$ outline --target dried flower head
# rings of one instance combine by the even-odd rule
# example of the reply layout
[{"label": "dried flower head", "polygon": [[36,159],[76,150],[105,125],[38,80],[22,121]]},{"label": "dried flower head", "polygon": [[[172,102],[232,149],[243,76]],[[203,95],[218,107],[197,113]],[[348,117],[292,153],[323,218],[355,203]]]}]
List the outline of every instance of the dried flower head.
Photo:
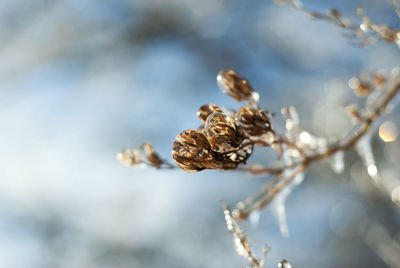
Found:
[{"label": "dried flower head", "polygon": [[195,130],[186,130],[176,136],[172,149],[172,156],[177,165],[184,170],[190,172],[195,172],[200,171],[204,169],[212,169],[223,168],[223,163],[215,158],[210,145],[207,139],[201,131]]},{"label": "dried flower head", "polygon": [[213,104],[204,104],[206,105],[202,105],[198,110],[197,115],[202,122],[205,123],[209,115],[213,113],[222,113],[222,111],[217,105]]},{"label": "dried flower head", "polygon": [[213,151],[221,153],[226,153],[230,151],[236,150],[243,140],[237,131],[235,123],[233,119],[229,116],[225,114],[221,113],[212,113],[208,118],[205,124],[204,132],[210,144]]},{"label": "dried flower head", "polygon": [[350,116],[353,122],[359,122],[361,120],[362,116],[360,113],[359,108],[358,109],[357,105],[353,104],[354,105],[350,105],[345,108],[346,113]]},{"label": "dried flower head", "polygon": [[282,259],[278,264],[278,268],[292,268],[291,264],[285,259]]},{"label": "dried flower head", "polygon": [[385,85],[387,81],[387,78],[381,74],[379,73],[375,73],[373,76],[373,81],[375,86],[379,87]]},{"label": "dried flower head", "polygon": [[271,131],[271,126],[269,118],[267,112],[263,111],[264,110],[255,109],[251,107],[241,107],[236,114],[235,119],[239,130],[243,135],[248,136],[260,136],[270,131]]},{"label": "dried flower head", "polygon": [[354,77],[350,79],[348,83],[350,88],[352,88],[354,91],[355,95],[359,97],[363,97],[367,96],[371,93],[372,89],[371,85],[364,81],[356,77]]},{"label": "dried flower head", "polygon": [[234,70],[228,69],[224,69],[219,72],[217,78],[217,82],[219,87],[223,93],[228,95],[235,99],[235,100],[240,101],[249,100],[252,96],[253,90],[251,86],[247,80],[239,76]]},{"label": "dried flower head", "polygon": [[139,164],[142,163],[142,157],[143,157],[140,151],[136,149],[125,149],[125,150],[118,153],[116,157],[121,163],[127,166],[134,166]]},{"label": "dried flower head", "polygon": [[164,162],[155,151],[153,145],[147,142],[142,145],[142,147],[146,157],[150,164],[159,169]]},{"label": "dried flower head", "polygon": [[340,11],[336,9],[332,8],[333,9],[329,9],[327,13],[328,16],[332,19],[340,19],[342,16]]}]

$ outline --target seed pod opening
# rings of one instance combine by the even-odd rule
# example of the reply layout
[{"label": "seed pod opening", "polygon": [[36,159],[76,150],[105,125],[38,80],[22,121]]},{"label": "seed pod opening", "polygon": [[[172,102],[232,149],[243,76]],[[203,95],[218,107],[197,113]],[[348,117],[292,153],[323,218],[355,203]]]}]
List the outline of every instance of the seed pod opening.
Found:
[{"label": "seed pod opening", "polygon": [[226,155],[226,158],[229,158],[229,161],[231,161],[235,163],[246,163],[246,161],[251,155],[253,151],[254,145],[250,144],[233,152]]}]

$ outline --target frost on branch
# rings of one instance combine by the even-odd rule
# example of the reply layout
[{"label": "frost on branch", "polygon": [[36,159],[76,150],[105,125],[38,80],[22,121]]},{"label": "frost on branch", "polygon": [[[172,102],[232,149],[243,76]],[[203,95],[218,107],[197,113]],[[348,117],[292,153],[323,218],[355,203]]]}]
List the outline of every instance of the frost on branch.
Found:
[{"label": "frost on branch", "polygon": [[[357,8],[357,14],[361,17],[361,22],[357,23],[352,22],[348,19],[342,16],[341,12],[336,9],[329,9],[325,14],[323,13],[311,11],[303,7],[301,0],[274,0],[276,4],[288,6],[299,11],[306,13],[313,19],[323,20],[349,31],[348,36],[358,40],[358,44],[363,46],[372,44],[379,40],[385,41],[388,43],[393,43],[400,46],[400,32],[398,29],[392,28],[384,24],[378,24],[374,22],[367,16],[362,8]],[[392,4],[397,14],[400,14],[397,2],[393,1]]]},{"label": "frost on branch", "polygon": [[[238,219],[247,219],[253,212],[262,210],[268,204],[272,203],[272,208],[280,224],[282,234],[288,235],[286,220],[285,201],[293,189],[303,180],[304,174],[311,163],[329,158],[332,167],[335,172],[342,172],[344,168],[344,152],[356,147],[367,168],[369,174],[377,183],[379,178],[370,143],[371,138],[370,133],[372,123],[382,114],[389,112],[388,106],[400,89],[400,75],[395,71],[390,77],[379,73],[365,74],[359,77],[350,79],[349,84],[357,97],[365,98],[364,106],[350,105],[347,109],[352,120],[352,130],[332,144],[325,138],[315,136],[301,127],[298,114],[293,106],[283,107],[282,112],[286,120],[285,124],[286,130],[282,135],[273,130],[268,112],[257,107],[251,106],[240,107],[237,111],[212,104],[207,104],[200,107],[197,114],[203,124],[196,130],[186,130],[177,135],[172,147],[172,157],[180,169],[190,172],[196,172],[206,169],[237,170],[257,174],[273,175],[260,192],[244,201],[238,203],[233,213]],[[218,84],[224,88],[224,92],[238,101],[246,100],[251,104],[254,91],[248,82],[232,70],[224,70],[219,73]],[[150,144],[145,144],[141,150],[129,149],[119,154],[118,158],[124,163],[130,165],[136,165],[143,162],[156,168],[171,167],[168,163],[161,159]],[[276,151],[277,159],[268,165],[260,164],[246,164],[256,147],[266,147]]]},{"label": "frost on branch", "polygon": [[[234,242],[235,249],[238,255],[243,257],[247,259],[249,265],[245,267],[264,268],[266,255],[270,250],[269,246],[264,245],[262,252],[262,258],[257,258],[252,249],[249,241],[246,235],[236,220],[227,204],[223,202],[222,205],[223,205],[226,224],[227,230],[232,234]],[[278,268],[293,268],[285,258],[278,263]]]},{"label": "frost on branch", "polygon": [[269,252],[269,247],[265,245],[262,252],[262,256],[260,259],[256,258],[256,257],[252,250],[248,239],[244,232],[239,225],[236,220],[232,215],[231,211],[227,204],[223,203],[224,212],[227,230],[232,234],[234,241],[235,250],[239,256],[246,258],[249,264],[247,267],[262,268],[264,267],[266,254]]},{"label": "frost on branch", "polygon": [[333,171],[337,173],[341,173],[343,172],[345,167],[344,160],[344,153],[343,151],[339,151],[330,158],[330,164]]},{"label": "frost on branch", "polygon": [[298,136],[300,131],[299,126],[300,122],[299,117],[295,108],[296,107],[291,106],[287,106],[287,107],[282,108],[281,112],[284,117],[285,115],[286,121],[285,125],[286,129],[286,136],[290,139],[294,139]]},{"label": "frost on branch", "polygon": [[[394,202],[400,202],[400,188],[395,180],[385,184],[378,174],[371,146],[372,128],[378,117],[391,111],[396,96],[400,88],[400,77],[398,71],[389,76],[379,73],[366,73],[350,79],[349,85],[358,99],[356,104],[351,104],[346,109],[351,118],[352,129],[332,142],[326,138],[315,136],[301,127],[298,114],[293,106],[284,107],[281,112],[285,118],[285,133],[278,133],[271,125],[269,113],[259,107],[259,95],[247,80],[231,69],[224,69],[217,75],[217,83],[222,92],[239,102],[246,102],[246,105],[234,110],[212,104],[206,104],[200,107],[197,114],[202,124],[196,129],[186,130],[177,135],[172,145],[172,156],[177,166],[188,172],[196,172],[207,169],[234,170],[243,171],[254,174],[262,174],[271,176],[259,193],[237,204],[233,212],[224,204],[224,211],[227,228],[233,235],[236,252],[247,259],[250,267],[264,267],[264,255],[268,250],[264,247],[263,258],[257,259],[251,249],[249,241],[235,219],[257,218],[261,210],[269,205],[279,223],[281,233],[285,236],[290,235],[286,219],[286,200],[293,190],[303,181],[305,172],[312,163],[328,159],[332,168],[337,174],[344,171],[344,153],[349,150],[356,149],[363,161],[369,174],[378,185],[388,189]],[[275,0],[279,4],[287,5],[306,13],[312,18],[326,21],[348,30],[353,37],[362,45],[368,45],[378,40],[382,40],[399,45],[399,30],[375,23],[361,9],[357,9],[362,21],[358,24],[351,22],[342,16],[341,12],[332,8],[325,14],[309,11],[303,7],[300,1],[290,0]],[[160,158],[151,145],[143,145],[141,150],[128,149],[117,155],[120,161],[127,165],[132,166],[144,163],[159,168],[171,166]],[[266,147],[275,151],[278,158],[270,163],[247,163],[256,147]],[[388,124],[378,134],[386,143],[394,139],[386,135]],[[292,267],[285,259],[277,265],[282,268]],[[400,14],[397,4],[393,4],[396,12]]]},{"label": "frost on branch", "polygon": [[379,183],[379,176],[374,156],[372,151],[371,142],[371,135],[372,134],[368,133],[362,137],[359,141],[356,146],[357,151],[363,161],[364,164],[370,177],[374,180],[375,183]]},{"label": "frost on branch", "polygon": [[[372,123],[381,115],[388,112],[388,105],[400,89],[400,78],[397,74],[389,77],[376,73],[372,73],[353,80],[349,85],[358,97],[366,97],[364,106],[360,107],[352,105],[347,109],[352,119],[352,129],[342,137],[333,143],[328,143],[327,138],[316,137],[301,128],[298,116],[294,108],[290,106],[282,109],[282,113],[286,118],[286,131],[284,136],[277,133],[272,148],[276,150],[281,160],[281,165],[254,166],[244,169],[256,174],[269,174],[274,175],[274,179],[268,182],[266,186],[256,195],[238,203],[234,211],[234,215],[241,219],[245,219],[255,211],[259,211],[267,205],[274,202],[274,209],[284,235],[287,229],[285,222],[285,209],[283,199],[288,194],[280,196],[296,179],[298,174],[303,174],[311,163],[325,159],[329,159],[335,172],[342,172],[344,168],[344,152],[356,147],[365,163],[369,174],[377,182],[379,177],[370,145],[370,134]],[[362,83],[362,89],[359,88]],[[364,94],[357,93],[358,91]]]},{"label": "frost on branch", "polygon": [[[293,181],[288,184],[273,200],[270,204],[270,208],[274,214],[278,221],[281,234],[286,237],[290,236],[289,235],[289,231],[286,219],[286,200],[291,193],[297,186],[301,184],[304,178],[304,174],[302,173],[298,173],[293,180]],[[290,174],[294,170],[286,170],[283,175],[284,177]]]}]

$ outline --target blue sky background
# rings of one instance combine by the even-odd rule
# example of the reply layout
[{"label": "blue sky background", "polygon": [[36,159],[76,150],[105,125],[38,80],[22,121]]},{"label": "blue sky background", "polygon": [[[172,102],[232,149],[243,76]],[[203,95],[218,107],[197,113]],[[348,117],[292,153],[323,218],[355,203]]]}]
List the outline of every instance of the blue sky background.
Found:
[{"label": "blue sky background", "polygon": [[[197,108],[208,102],[237,109],[240,105],[218,91],[215,78],[220,69],[233,68],[246,77],[261,95],[261,106],[277,115],[273,120],[277,129],[282,129],[281,106],[294,105],[298,110],[304,128],[317,135],[339,135],[348,125],[342,108],[355,100],[347,86],[348,79],[364,70],[381,70],[387,73],[399,63],[399,48],[382,42],[363,48],[351,45],[343,30],[324,22],[311,20],[305,15],[287,8],[273,5],[272,1],[218,0],[123,0],[119,1],[7,0],[0,4],[0,267],[242,267],[246,262],[235,254],[230,235],[226,232],[222,210],[219,201],[223,199],[232,205],[256,192],[267,179],[237,173],[211,171],[189,174],[180,170],[166,171],[127,168],[118,163],[114,154],[126,147],[136,147],[149,140],[164,157],[169,157],[173,138],[182,130],[196,128],[200,123],[196,116]],[[360,161],[353,152],[346,156],[345,174],[335,175],[326,163],[313,166],[302,184],[288,199],[287,207],[290,238],[281,237],[275,218],[268,209],[262,212],[258,225],[244,224],[257,253],[265,242],[273,249],[267,257],[267,267],[274,267],[280,259],[286,258],[296,267],[385,267],[384,262],[357,233],[365,218],[386,228],[390,236],[399,238],[400,213],[390,201],[373,192],[365,172],[360,170]],[[385,1],[326,1],[304,0],[305,7],[322,12],[332,6],[338,9],[357,22],[356,8],[361,5],[374,20],[399,28],[399,18]],[[390,176],[398,172],[400,143],[386,144],[374,137],[373,142],[379,167]],[[273,156],[270,152],[264,155],[262,150],[253,159],[266,163]],[[397,110],[388,120],[399,124]]]}]

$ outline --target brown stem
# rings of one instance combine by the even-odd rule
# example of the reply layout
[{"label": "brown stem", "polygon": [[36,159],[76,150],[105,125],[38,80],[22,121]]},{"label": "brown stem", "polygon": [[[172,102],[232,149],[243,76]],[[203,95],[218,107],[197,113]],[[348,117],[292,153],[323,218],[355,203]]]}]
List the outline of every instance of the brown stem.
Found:
[{"label": "brown stem", "polygon": [[394,97],[400,89],[400,81],[397,81],[392,87],[387,94],[369,114],[369,115],[363,118],[359,127],[355,132],[354,135],[349,135],[349,139],[343,143],[328,148],[325,152],[311,156],[306,159],[308,162],[312,162],[326,158],[340,151],[346,151],[352,149],[357,142],[366,134],[374,120],[386,109],[388,104]]},{"label": "brown stem", "polygon": [[296,167],[300,163],[292,163],[294,164],[278,167],[258,166],[246,166],[235,169],[235,170],[240,171],[248,172],[252,174],[263,174],[278,175],[280,174],[287,169]]},{"label": "brown stem", "polygon": [[252,212],[256,210],[260,210],[272,201],[276,196],[279,193],[291,182],[292,182],[295,177],[302,172],[307,169],[307,164],[301,164],[294,169],[288,176],[281,180],[274,186],[267,187],[267,192],[266,190],[264,194],[260,192],[260,197],[254,199],[254,202],[248,202],[247,204],[243,203],[238,204],[237,208],[233,212],[234,216],[240,219],[246,219]]},{"label": "brown stem", "polygon": [[[360,45],[368,45],[378,40],[383,40],[389,43],[393,43],[398,41],[398,35],[400,31],[397,29],[391,28],[385,25],[377,24],[373,22],[365,15],[363,10],[360,7],[357,11],[358,15],[362,18],[362,22],[360,24],[352,23],[348,20],[342,16],[338,10],[334,9],[329,10],[327,14],[311,11],[304,8],[295,1],[293,0],[275,0],[276,3],[288,6],[294,9],[304,13],[308,15],[312,18],[322,20],[353,32],[352,36],[360,39]],[[392,5],[399,16],[400,13],[399,9],[397,5],[392,3]],[[361,30],[361,25],[370,31]]]},{"label": "brown stem", "polygon": [[[256,258],[251,248],[250,243],[246,235],[240,226],[232,215],[232,213],[228,206],[225,202],[221,202],[224,209],[225,218],[228,231],[232,234],[235,240],[236,245],[236,249],[239,255],[246,257],[249,263],[254,267],[259,268],[263,268],[263,265],[266,251],[264,247],[263,256],[260,260]],[[238,248],[238,244],[241,246]]]},{"label": "brown stem", "polygon": [[[349,134],[349,138],[342,143],[330,146],[325,152],[305,156],[300,163],[295,163],[296,168],[288,175],[284,178],[280,180],[273,186],[269,186],[268,184],[253,198],[248,199],[247,202],[239,202],[234,212],[235,217],[242,219],[246,219],[253,211],[262,209],[274,199],[276,195],[282,191],[298,174],[305,171],[310,164],[327,158],[340,151],[346,151],[352,149],[362,137],[366,134],[373,122],[387,107],[390,102],[400,90],[400,81],[397,81],[388,92],[368,115],[362,119],[357,130]],[[250,172],[255,173],[280,174],[289,167],[286,167],[274,169],[266,167],[256,169],[250,169]]]}]

